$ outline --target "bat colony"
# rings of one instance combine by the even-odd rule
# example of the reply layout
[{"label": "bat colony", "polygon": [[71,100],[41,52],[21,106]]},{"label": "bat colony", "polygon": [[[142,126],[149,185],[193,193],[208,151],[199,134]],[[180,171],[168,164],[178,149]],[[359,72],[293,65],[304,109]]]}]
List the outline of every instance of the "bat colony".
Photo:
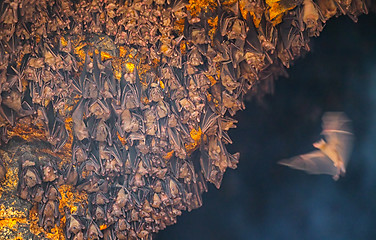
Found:
[{"label": "bat colony", "polygon": [[[318,36],[325,22],[331,17],[346,14],[355,21],[360,14],[367,13],[366,3],[361,0],[310,0],[284,1],[281,7],[289,10],[271,18],[272,9],[262,0],[218,1],[203,2],[199,5],[180,0],[173,1],[155,0],[136,1],[104,0],[68,1],[5,0],[0,3],[0,120],[1,142],[6,145],[9,134],[21,124],[44,130],[46,139],[56,153],[71,143],[71,161],[61,170],[55,160],[42,162],[25,154],[20,159],[18,190],[19,197],[38,205],[39,225],[47,231],[60,224],[61,214],[65,215],[65,238],[70,239],[152,239],[152,234],[176,222],[176,218],[185,210],[189,211],[202,205],[201,194],[207,190],[207,182],[211,182],[219,189],[225,169],[236,168],[240,154],[228,154],[225,145],[233,143],[227,132],[237,121],[231,118],[238,110],[244,109],[244,99],[247,93],[258,95],[272,90],[273,82],[279,75],[286,74],[285,69],[293,60],[309,50],[309,37]],[[88,201],[73,213],[70,209],[59,212],[60,195],[59,188],[62,184],[69,184],[79,191],[88,192]],[[346,161],[343,154],[339,160],[335,160],[335,169],[328,167],[329,161],[323,161],[317,170],[312,167],[303,169],[311,172],[328,173],[336,176],[345,169]],[[328,146],[333,146],[333,136],[340,135],[325,128]],[[0,160],[0,177],[4,179],[6,168]]]}]

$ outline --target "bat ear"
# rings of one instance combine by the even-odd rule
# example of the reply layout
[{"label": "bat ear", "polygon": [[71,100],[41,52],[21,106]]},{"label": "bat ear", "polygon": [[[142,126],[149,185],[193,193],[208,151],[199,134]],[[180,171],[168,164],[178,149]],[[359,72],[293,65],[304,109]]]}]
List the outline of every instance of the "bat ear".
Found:
[{"label": "bat ear", "polygon": [[324,148],[322,147],[327,143],[322,139],[317,142],[313,143],[313,146],[318,149]]}]

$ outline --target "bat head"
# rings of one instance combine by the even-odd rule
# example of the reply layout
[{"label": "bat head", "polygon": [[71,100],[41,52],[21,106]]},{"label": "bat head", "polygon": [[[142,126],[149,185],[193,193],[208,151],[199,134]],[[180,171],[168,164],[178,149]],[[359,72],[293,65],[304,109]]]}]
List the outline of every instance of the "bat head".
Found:
[{"label": "bat head", "polygon": [[322,139],[320,141],[313,143],[313,146],[316,148],[321,150],[322,149],[325,147],[327,143]]}]

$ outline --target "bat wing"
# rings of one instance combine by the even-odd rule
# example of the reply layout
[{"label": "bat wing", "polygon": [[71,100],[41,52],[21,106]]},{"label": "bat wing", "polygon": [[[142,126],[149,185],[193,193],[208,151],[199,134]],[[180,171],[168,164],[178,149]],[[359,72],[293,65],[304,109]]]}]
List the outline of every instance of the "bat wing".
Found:
[{"label": "bat wing", "polygon": [[332,149],[338,153],[340,158],[343,162],[345,167],[346,167],[352,147],[353,143],[353,138],[351,122],[344,113],[340,112],[329,112],[325,113],[322,119],[323,121],[322,127],[324,128],[322,133],[325,137],[329,149]]},{"label": "bat wing", "polygon": [[319,150],[308,153],[300,155],[289,159],[285,159],[278,162],[279,164],[287,166],[296,169],[305,171],[310,174],[320,174],[337,175],[337,168],[334,166],[332,161],[323,153]]},{"label": "bat wing", "polygon": [[327,112],[323,115],[322,120],[322,124],[323,134],[326,134],[326,132],[330,132],[332,131],[337,132],[352,133],[352,131],[351,120],[347,117],[345,113],[341,112]]},{"label": "bat wing", "polygon": [[325,138],[327,139],[328,149],[332,149],[337,152],[345,167],[347,165],[352,148],[353,142],[353,134],[349,132],[348,133],[336,132],[329,132],[325,134]]}]

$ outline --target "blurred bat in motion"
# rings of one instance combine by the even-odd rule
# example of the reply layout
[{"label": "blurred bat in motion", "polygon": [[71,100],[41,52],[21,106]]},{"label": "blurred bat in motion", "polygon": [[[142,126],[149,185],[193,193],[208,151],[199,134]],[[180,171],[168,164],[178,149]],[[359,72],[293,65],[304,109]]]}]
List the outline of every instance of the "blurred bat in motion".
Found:
[{"label": "blurred bat in motion", "polygon": [[322,125],[323,131],[320,133],[325,137],[312,145],[319,150],[300,155],[292,158],[279,161],[278,163],[296,169],[305,171],[310,174],[327,174],[332,175],[334,180],[338,180],[340,175],[343,177],[346,171],[346,167],[352,147],[353,140],[353,136],[351,128],[351,122],[343,112],[328,112],[323,115],[322,120],[323,121]]}]

